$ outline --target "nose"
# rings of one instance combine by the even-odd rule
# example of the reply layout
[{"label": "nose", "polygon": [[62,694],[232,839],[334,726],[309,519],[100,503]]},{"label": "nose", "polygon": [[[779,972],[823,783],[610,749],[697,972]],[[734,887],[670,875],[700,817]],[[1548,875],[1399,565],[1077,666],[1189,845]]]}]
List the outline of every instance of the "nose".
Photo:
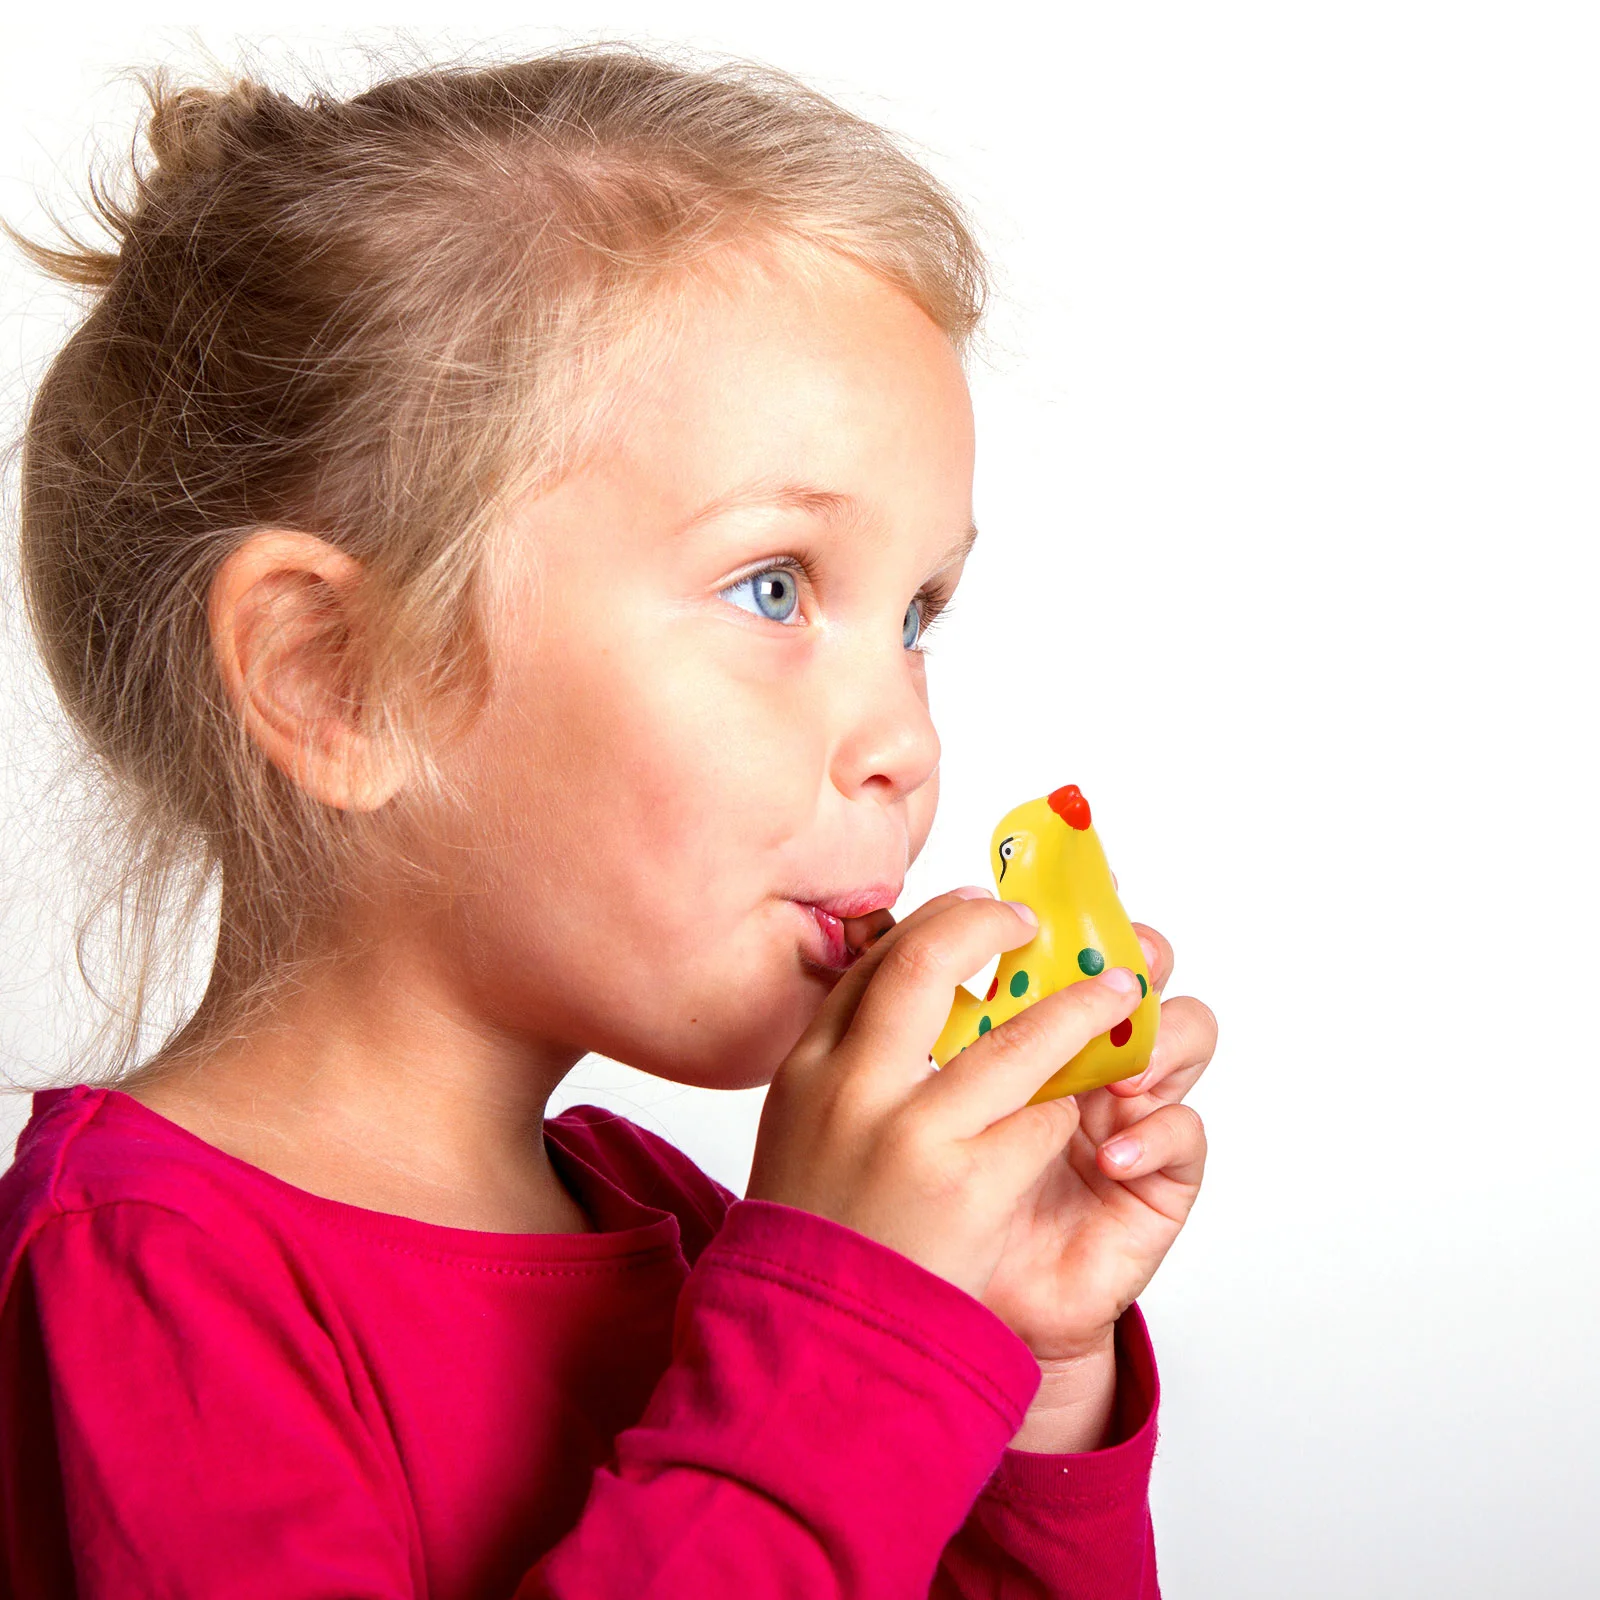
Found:
[{"label": "nose", "polygon": [[875,662],[869,672],[862,669],[860,656],[855,657],[853,672],[847,668],[833,703],[838,706],[841,731],[834,745],[833,776],[835,785],[845,796],[854,796],[870,785],[887,786],[893,798],[901,798],[919,789],[938,768],[942,747],[929,711],[922,682],[905,658],[903,647],[898,660],[891,659],[886,670]]}]

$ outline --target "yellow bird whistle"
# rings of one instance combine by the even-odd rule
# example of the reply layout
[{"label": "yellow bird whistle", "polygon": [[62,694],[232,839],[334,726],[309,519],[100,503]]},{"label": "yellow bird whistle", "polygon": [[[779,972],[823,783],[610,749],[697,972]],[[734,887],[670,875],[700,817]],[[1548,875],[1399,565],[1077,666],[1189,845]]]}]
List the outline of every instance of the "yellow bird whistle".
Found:
[{"label": "yellow bird whistle", "polygon": [[981,999],[961,985],[932,1054],[939,1068],[989,1030],[1050,993],[1119,965],[1134,970],[1144,995],[1131,1016],[1091,1041],[1031,1096],[1029,1104],[1089,1090],[1138,1074],[1148,1065],[1159,1023],[1159,1000],[1151,984],[1144,953],[1118,897],[1084,797],[1077,785],[1067,785],[1009,811],[994,830],[989,857],[1000,898],[1025,902],[1039,917],[1038,933],[1027,945],[1002,953],[993,983]]}]

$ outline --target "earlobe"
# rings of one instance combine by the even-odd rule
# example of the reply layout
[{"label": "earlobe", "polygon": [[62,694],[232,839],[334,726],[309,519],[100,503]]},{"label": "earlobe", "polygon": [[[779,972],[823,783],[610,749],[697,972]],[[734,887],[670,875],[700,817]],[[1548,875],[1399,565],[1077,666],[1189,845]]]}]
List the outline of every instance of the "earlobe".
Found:
[{"label": "earlobe", "polygon": [[252,741],[273,764],[313,798],[341,810],[372,811],[386,803],[400,787],[401,771],[362,727],[365,638],[359,591],[365,571],[359,561],[314,535],[288,530],[268,530],[253,535],[227,557],[213,578],[207,607],[212,649],[222,686]]}]

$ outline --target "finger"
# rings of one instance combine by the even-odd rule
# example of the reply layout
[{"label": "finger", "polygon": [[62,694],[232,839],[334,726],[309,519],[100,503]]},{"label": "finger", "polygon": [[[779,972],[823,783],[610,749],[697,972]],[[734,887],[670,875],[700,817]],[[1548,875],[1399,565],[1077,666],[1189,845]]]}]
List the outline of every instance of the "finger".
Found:
[{"label": "finger", "polygon": [[912,918],[885,935],[860,959],[875,962],[843,1041],[875,1077],[917,1083],[931,1075],[930,1052],[948,1020],[956,987],[998,953],[1028,945],[1038,934],[1037,924],[1023,919],[1011,906],[992,898],[958,899],[913,924]]},{"label": "finger", "polygon": [[868,947],[897,923],[889,908],[881,908],[859,917],[845,917],[842,922],[845,940],[848,947],[858,952]]},{"label": "finger", "polygon": [[962,902],[964,896],[993,899],[993,892],[972,886],[934,897],[882,933],[863,950],[835,984],[791,1052],[791,1058],[800,1062],[824,1060],[839,1044],[849,1028],[871,977],[897,941],[938,913]]},{"label": "finger", "polygon": [[1150,979],[1157,992],[1163,991],[1171,976],[1174,964],[1174,954],[1170,943],[1155,929],[1135,921],[1132,925],[1150,966]]},{"label": "finger", "polygon": [[1185,1185],[1200,1185],[1208,1146],[1200,1115],[1189,1105],[1166,1104],[1097,1148],[1096,1156],[1101,1172],[1123,1180],[1156,1174]]},{"label": "finger", "polygon": [[1131,1014],[1143,997],[1135,973],[1128,967],[1114,967],[1096,977],[1066,985],[987,1031],[922,1084],[918,1097],[933,1130],[947,1137],[975,1138],[1028,1103],[1041,1086],[1094,1039]]},{"label": "finger", "polygon": [[1217,1041],[1217,1020],[1209,1007],[1194,997],[1182,996],[1162,1002],[1159,1028],[1149,1063],[1143,1073],[1106,1086],[1120,1096],[1130,1097],[1145,1093],[1157,1093],[1165,1101],[1181,1100],[1213,1059]]}]

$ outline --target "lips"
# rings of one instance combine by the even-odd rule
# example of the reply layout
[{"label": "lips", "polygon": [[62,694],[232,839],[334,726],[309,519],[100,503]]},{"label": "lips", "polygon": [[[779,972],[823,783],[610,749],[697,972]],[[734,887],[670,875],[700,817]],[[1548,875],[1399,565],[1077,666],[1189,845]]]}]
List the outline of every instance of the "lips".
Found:
[{"label": "lips", "polygon": [[835,971],[844,971],[853,963],[856,953],[849,948],[846,942],[841,918],[814,904],[797,901],[793,903],[808,917],[812,937],[807,941],[816,964]]},{"label": "lips", "polygon": [[864,915],[871,911],[891,906],[899,897],[904,884],[883,882],[867,884],[860,889],[845,894],[816,896],[797,895],[792,898],[801,904],[816,907],[839,919]]},{"label": "lips", "polygon": [[859,917],[891,905],[899,896],[903,885],[880,883],[844,895],[832,895],[816,900],[794,898],[793,902],[808,918],[810,937],[806,940],[812,960],[819,966],[841,972],[851,966],[860,952],[849,948],[842,923],[846,918]]}]

